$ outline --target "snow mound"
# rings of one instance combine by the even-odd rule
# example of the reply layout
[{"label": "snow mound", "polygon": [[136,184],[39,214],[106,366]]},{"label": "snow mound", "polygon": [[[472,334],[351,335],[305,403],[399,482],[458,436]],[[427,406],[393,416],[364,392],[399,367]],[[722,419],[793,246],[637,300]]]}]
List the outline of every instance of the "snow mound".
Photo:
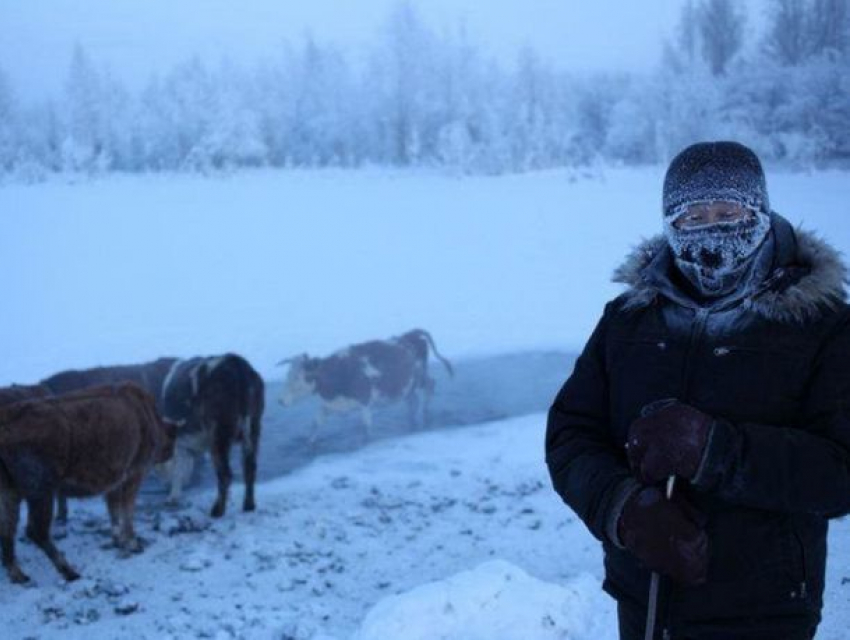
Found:
[{"label": "snow mound", "polygon": [[582,574],[563,586],[544,582],[529,575],[520,568],[501,560],[493,560],[444,580],[421,585],[406,593],[385,598],[368,613],[354,640],[385,640],[390,637],[414,640],[615,640],[615,629],[605,628],[614,617],[613,604],[602,592],[598,580],[587,574]]}]

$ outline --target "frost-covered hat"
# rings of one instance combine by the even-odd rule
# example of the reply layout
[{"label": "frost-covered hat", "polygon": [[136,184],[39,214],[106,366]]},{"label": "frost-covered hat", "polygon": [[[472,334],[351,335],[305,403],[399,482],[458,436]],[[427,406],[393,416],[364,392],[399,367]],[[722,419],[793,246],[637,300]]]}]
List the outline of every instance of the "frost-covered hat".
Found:
[{"label": "frost-covered hat", "polygon": [[681,212],[683,207],[696,202],[713,201],[725,201],[736,202],[766,213],[770,211],[765,176],[760,161],[754,152],[742,144],[727,141],[697,143],[684,149],[672,160],[665,177],[663,189],[663,210],[665,217]]}]

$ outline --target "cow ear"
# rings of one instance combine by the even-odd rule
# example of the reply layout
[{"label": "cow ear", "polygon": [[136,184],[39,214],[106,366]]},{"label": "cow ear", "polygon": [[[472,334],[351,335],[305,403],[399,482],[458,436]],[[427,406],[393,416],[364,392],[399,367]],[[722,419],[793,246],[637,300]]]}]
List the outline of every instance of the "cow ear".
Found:
[{"label": "cow ear", "polygon": [[282,366],[299,362],[305,362],[309,360],[309,357],[307,353],[304,353],[299,355],[285,358],[279,361],[276,366]]}]

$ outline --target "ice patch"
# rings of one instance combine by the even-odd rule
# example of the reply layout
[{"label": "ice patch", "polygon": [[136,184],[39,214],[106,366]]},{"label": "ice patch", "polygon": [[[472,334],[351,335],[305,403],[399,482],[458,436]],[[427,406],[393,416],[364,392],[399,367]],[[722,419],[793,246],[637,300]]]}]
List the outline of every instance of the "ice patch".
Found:
[{"label": "ice patch", "polygon": [[616,639],[614,604],[602,591],[599,582],[589,574],[582,574],[562,586],[545,582],[530,576],[521,569],[503,560],[493,560],[444,580],[421,585],[406,593],[385,598],[368,613],[353,640],[385,640],[389,638],[404,638],[408,640],[612,640]]}]

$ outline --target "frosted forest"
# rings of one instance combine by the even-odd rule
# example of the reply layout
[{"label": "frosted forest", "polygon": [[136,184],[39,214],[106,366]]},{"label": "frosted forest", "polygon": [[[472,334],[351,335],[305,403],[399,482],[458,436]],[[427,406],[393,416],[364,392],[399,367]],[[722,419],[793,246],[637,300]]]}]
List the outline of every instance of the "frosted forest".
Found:
[{"label": "frosted forest", "polygon": [[462,23],[443,31],[428,26],[411,3],[397,3],[364,49],[353,51],[308,34],[298,40],[282,41],[277,55],[248,64],[192,58],[150,78],[138,91],[126,88],[108,64],[94,58],[80,42],[69,59],[63,93],[41,101],[18,100],[15,86],[0,72],[0,170],[6,179],[37,181],[52,173],[102,174],[107,172],[214,171],[245,167],[358,167],[366,165],[443,167],[457,173],[495,174],[600,163],[651,164],[663,160],[694,139],[735,138],[749,145],[765,159],[804,167],[840,164],[850,159],[850,41],[846,1],[840,0],[770,0],[756,27],[745,3],[714,0],[683,3],[680,21],[655,68],[642,73],[579,74],[569,71],[569,60],[549,61],[528,44],[511,65],[495,60]]}]

